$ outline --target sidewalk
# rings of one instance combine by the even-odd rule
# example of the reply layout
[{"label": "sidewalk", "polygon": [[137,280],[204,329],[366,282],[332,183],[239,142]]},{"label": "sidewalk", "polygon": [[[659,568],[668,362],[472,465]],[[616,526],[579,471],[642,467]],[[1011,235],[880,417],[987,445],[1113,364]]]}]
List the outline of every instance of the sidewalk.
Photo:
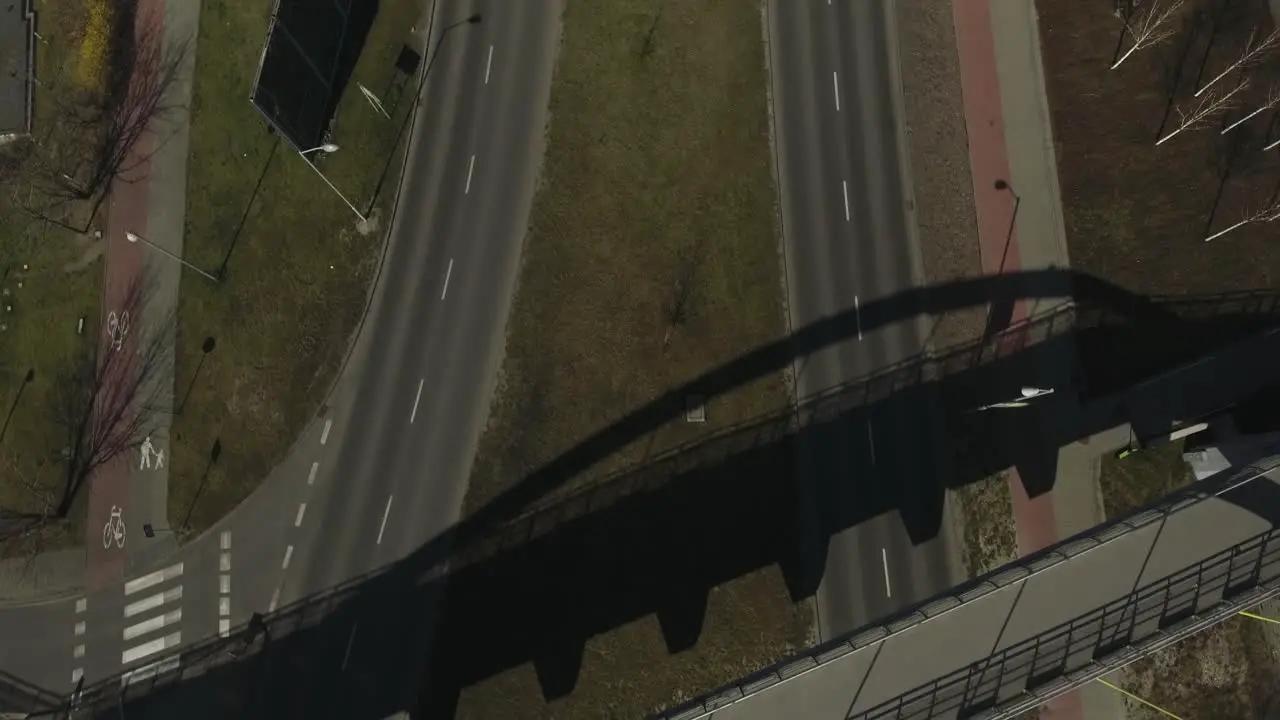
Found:
[{"label": "sidewalk", "polygon": [[[166,335],[172,342],[182,265],[154,249],[126,241],[125,232],[132,232],[181,258],[183,247],[189,119],[184,109],[158,122],[135,146],[127,166],[137,166],[112,186],[108,206],[104,282],[104,316],[122,303],[129,288],[146,274],[149,285],[141,317],[131,319],[131,328],[120,351],[130,352],[147,343],[147,338]],[[143,469],[139,451],[121,455],[99,469],[91,481],[86,527],[87,585],[92,590],[121,579],[128,570],[144,565],[176,547],[167,516],[168,438],[174,400],[173,364],[168,361],[154,379],[160,385],[148,424],[152,449],[150,468]],[[137,31],[140,35],[149,23],[161,23],[166,43],[187,42],[186,66],[169,102],[181,108],[190,108],[200,3],[187,0],[139,0]],[[119,507],[126,532],[122,545],[104,546],[103,529],[111,520],[112,507]],[[149,523],[158,530],[155,538],[145,538],[142,526]]]},{"label": "sidewalk", "polygon": [[[1069,266],[1050,117],[1044,83],[1038,23],[1033,2],[993,2],[989,0],[952,0],[960,63],[983,272],[989,274]],[[1008,477],[1020,555],[1029,554],[1104,520],[1098,478],[1100,453],[1125,442],[1106,433],[1059,450],[1054,485],[1049,491],[1030,498],[1016,467],[1010,470]],[[1108,720],[1125,717],[1121,697],[1104,687],[1091,684],[1056,699],[1041,709],[1041,718]],[[1019,300],[1012,308],[993,309],[992,316],[1004,313],[1003,322],[1015,322],[1064,302],[1066,298],[1039,302],[1034,308]],[[1042,371],[1048,377],[1064,377],[1062,366]],[[1055,362],[1075,363],[1069,356]]]}]

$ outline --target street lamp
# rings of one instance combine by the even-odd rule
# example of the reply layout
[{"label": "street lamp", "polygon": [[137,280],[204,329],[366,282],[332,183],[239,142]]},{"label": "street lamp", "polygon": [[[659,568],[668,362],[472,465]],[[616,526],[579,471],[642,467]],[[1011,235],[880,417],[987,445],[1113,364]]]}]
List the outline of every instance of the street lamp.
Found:
[{"label": "street lamp", "polygon": [[1053,388],[1022,387],[1020,391],[1020,397],[1014,400],[996,403],[978,407],[973,411],[981,411],[998,408],[1014,408],[1025,407],[1029,405],[1029,401],[1035,398],[1051,394],[1055,391]]},{"label": "street lamp", "polygon": [[131,243],[142,243],[180,263],[216,283],[218,282],[218,278],[210,273],[188,262],[181,257],[154,243],[133,233],[127,231],[125,234],[127,240]]},{"label": "street lamp", "polygon": [[320,170],[311,160],[307,157],[308,153],[319,151],[325,154],[329,154],[338,151],[340,146],[330,143],[326,143],[321,145],[307,150],[299,151],[300,156],[302,156],[334,193],[338,195],[343,201],[357,216],[361,222],[367,222],[367,217],[357,209]]},{"label": "street lamp", "polygon": [[482,22],[482,14],[475,13],[467,17],[445,26],[438,37],[434,49],[429,47],[430,37],[426,38],[428,45],[423,51],[431,50],[427,63],[420,74],[414,97],[414,104],[405,115],[396,136],[392,151],[388,155],[374,190],[369,206],[372,211],[382,188],[392,161],[396,154],[393,148],[398,147],[406,129],[414,118],[417,105],[421,102],[424,86],[431,68],[445,40],[449,36],[451,31],[464,25],[474,25]]},{"label": "street lamp", "polygon": [[332,143],[325,143],[319,146],[305,150],[298,151],[300,154],[305,156],[309,153],[320,150],[327,154],[335,152],[339,150],[339,146]]}]

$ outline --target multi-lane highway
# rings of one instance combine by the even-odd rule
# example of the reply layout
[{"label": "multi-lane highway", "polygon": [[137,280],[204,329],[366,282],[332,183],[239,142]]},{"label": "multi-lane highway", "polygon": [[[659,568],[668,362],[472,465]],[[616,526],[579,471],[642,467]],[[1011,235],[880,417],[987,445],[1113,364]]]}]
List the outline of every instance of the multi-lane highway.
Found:
[{"label": "multi-lane highway", "polygon": [[[309,596],[405,556],[458,520],[476,445],[487,413],[540,160],[561,10],[559,2],[508,3],[497,0],[435,0],[433,16],[417,26],[429,29],[429,70],[411,131],[395,217],[391,221],[385,259],[367,319],[326,411],[255,495],[211,532],[167,560],[99,592],[0,612],[0,669],[53,692],[68,692],[82,674],[90,683],[139,667],[144,675],[168,667],[154,664],[176,648],[243,624],[251,615]],[[371,642],[352,629],[353,642]],[[479,23],[459,22],[479,13]]]},{"label": "multi-lane highway", "polygon": [[[768,12],[772,98],[782,207],[791,326],[801,327],[920,284],[921,268],[910,215],[895,67],[892,8],[888,1],[807,0],[803,2],[771,1]],[[831,536],[818,596],[819,627],[823,639],[840,634],[954,584],[958,577],[941,538],[914,545],[901,516],[892,512]],[[812,479],[818,504],[826,514],[846,512],[855,485],[870,486],[910,503],[912,493],[897,484],[900,478],[936,477],[937,435],[928,401],[911,400],[874,416],[850,416],[842,433],[804,450],[802,476]],[[922,316],[864,333],[860,326],[796,363],[797,395],[803,399],[912,357],[924,350],[927,334]]]}]

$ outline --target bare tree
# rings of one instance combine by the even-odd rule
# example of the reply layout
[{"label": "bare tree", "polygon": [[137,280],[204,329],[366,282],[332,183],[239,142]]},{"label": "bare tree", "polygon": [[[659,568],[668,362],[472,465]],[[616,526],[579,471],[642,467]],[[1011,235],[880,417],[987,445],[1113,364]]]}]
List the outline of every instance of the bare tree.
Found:
[{"label": "bare tree", "polygon": [[75,498],[95,471],[114,459],[138,447],[146,436],[154,419],[154,409],[173,391],[161,382],[171,377],[172,359],[171,324],[168,317],[148,319],[145,313],[158,311],[147,307],[152,282],[150,276],[142,275],[129,284],[118,307],[111,309],[95,351],[69,361],[58,371],[52,396],[51,415],[64,432],[63,467],[52,511],[56,517],[66,517]]},{"label": "bare tree", "polygon": [[1129,17],[1124,20],[1124,28],[1132,43],[1131,47],[1113,63],[1110,69],[1115,70],[1136,51],[1162,42],[1174,34],[1174,29],[1169,22],[1178,9],[1183,5],[1184,0],[1169,0],[1165,3],[1160,0],[1153,0],[1146,10],[1137,18]]},{"label": "bare tree", "polygon": [[1233,71],[1244,70],[1256,64],[1268,54],[1280,46],[1280,27],[1260,39],[1258,30],[1255,28],[1241,55],[1221,72],[1195,92],[1194,96],[1199,97],[1216,83]]},{"label": "bare tree", "polygon": [[[84,227],[72,228],[84,232],[95,215],[112,182],[129,174],[147,161],[152,151],[168,137],[159,134],[158,123],[178,110],[174,90],[188,67],[190,40],[166,41],[159,17],[136,18],[137,0],[120,0],[112,22],[108,68],[102,88],[88,91],[59,88],[46,93],[59,110],[42,140],[35,141],[37,149],[30,165],[28,181],[50,200],[47,207],[24,204],[22,208],[35,218],[57,222],[52,210],[65,202],[92,201]],[[150,150],[140,151],[140,141],[149,133],[160,136]]]},{"label": "bare tree", "polygon": [[1268,110],[1273,109],[1280,105],[1280,86],[1274,83],[1268,88],[1264,102],[1256,109],[1244,116],[1226,126],[1220,133],[1224,135],[1234,129]]},{"label": "bare tree", "polygon": [[1230,108],[1235,97],[1248,86],[1247,80],[1242,80],[1229,91],[1223,92],[1213,91],[1205,94],[1193,108],[1187,111],[1178,108],[1177,111],[1180,119],[1177,127],[1156,142],[1157,146],[1185,131],[1203,126],[1209,118]]},{"label": "bare tree", "polygon": [[1247,214],[1245,218],[1226,228],[1204,238],[1205,243],[1227,234],[1239,228],[1250,224],[1271,222],[1280,219],[1280,199],[1273,198],[1269,203],[1256,210]]}]

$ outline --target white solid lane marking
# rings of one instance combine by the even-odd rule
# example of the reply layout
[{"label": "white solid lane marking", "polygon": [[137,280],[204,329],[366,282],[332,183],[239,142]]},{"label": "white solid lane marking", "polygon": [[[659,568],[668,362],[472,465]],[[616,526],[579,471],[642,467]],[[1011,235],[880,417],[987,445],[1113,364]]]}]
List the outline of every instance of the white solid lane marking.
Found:
[{"label": "white solid lane marking", "polygon": [[226,574],[222,574],[219,581],[220,587],[220,593],[225,594],[230,594],[230,575]]},{"label": "white solid lane marking", "polygon": [[325,423],[320,441],[321,445],[325,445],[327,441],[331,429],[332,423],[332,419],[328,419]]},{"label": "white solid lane marking", "polygon": [[876,458],[875,445],[871,421],[868,417],[867,424],[868,438],[872,464],[876,464]]},{"label": "white solid lane marking", "polygon": [[411,414],[410,423],[412,424],[416,417],[416,413],[419,405],[420,397],[425,378],[419,380],[420,382],[416,394]]},{"label": "white solid lane marking", "polygon": [[161,629],[168,625],[180,622],[182,617],[182,610],[178,608],[162,615],[154,616],[137,623],[125,627],[123,631],[123,641],[129,641],[141,636]]},{"label": "white solid lane marking", "polygon": [[842,186],[846,219],[846,221],[850,221],[850,210],[847,187],[847,181],[842,181]]},{"label": "white solid lane marking", "polygon": [[318,471],[319,462],[313,462],[309,473],[307,485],[313,485],[316,475]]},{"label": "white solid lane marking", "polygon": [[176,632],[137,646],[129,648],[122,652],[122,664],[127,664],[179,645],[181,641],[181,632]]},{"label": "white solid lane marking", "polygon": [[278,604],[280,593],[280,589],[277,587],[273,592],[273,594],[269,604],[269,612],[274,612],[276,609]]},{"label": "white solid lane marking", "polygon": [[289,565],[294,549],[294,545],[288,545],[282,561],[282,569],[287,569]]},{"label": "white solid lane marking", "polygon": [[357,627],[354,624],[351,633],[349,637],[341,667],[340,669],[344,670],[348,663]]},{"label": "white solid lane marking", "polygon": [[124,609],[124,617],[128,618],[138,614],[152,610],[165,604],[179,600],[183,597],[182,585],[162,592],[158,593],[126,605]]},{"label": "white solid lane marking", "polygon": [[74,634],[77,636],[81,636],[85,634],[86,628],[86,624],[84,621],[80,621],[75,624],[74,629]]},{"label": "white solid lane marking", "polygon": [[447,269],[445,279],[443,285],[441,297],[442,301],[446,296],[454,260],[450,259]]},{"label": "white solid lane marking", "polygon": [[486,67],[484,83],[488,84],[489,80],[492,61],[493,55],[494,46],[492,44],[488,51],[488,57]]},{"label": "white solid lane marking", "polygon": [[887,553],[885,548],[882,548],[882,562],[884,570],[884,575],[886,592],[886,596],[891,597],[891,591],[889,575],[889,571],[887,563]]},{"label": "white solid lane marking", "polygon": [[219,617],[230,617],[230,597],[219,597]]},{"label": "white solid lane marking", "polygon": [[228,529],[227,531],[222,531],[220,535],[220,548],[222,551],[226,551],[230,550],[231,544],[231,533]]},{"label": "white solid lane marking", "polygon": [[840,112],[840,97],[837,72],[833,71],[833,82],[835,102],[836,111]]},{"label": "white solid lane marking", "polygon": [[389,496],[385,509],[377,539],[377,545],[381,543],[385,529],[389,513],[393,498],[393,496]]},{"label": "white solid lane marking", "polygon": [[858,339],[863,340],[863,333],[860,314],[860,306],[859,297],[855,294],[855,313],[857,328]]},{"label": "white solid lane marking", "polygon": [[125,586],[125,594],[130,595],[154,586],[182,575],[184,567],[182,561],[163,569],[148,574],[127,582]]},{"label": "white solid lane marking", "polygon": [[87,598],[79,598],[76,602],[75,608],[75,612],[78,614],[85,612],[87,608]]},{"label": "white solid lane marking", "polygon": [[229,636],[230,628],[230,620],[227,618],[219,618],[219,635],[224,638]]},{"label": "white solid lane marking", "polygon": [[306,503],[304,502],[299,505],[295,518],[295,527],[300,527],[302,523],[305,513],[306,507]]},{"label": "white solid lane marking", "polygon": [[475,155],[472,155],[469,162],[469,168],[466,183],[464,190],[464,194],[469,194],[469,190],[471,182],[474,169],[475,159]]},{"label": "white solid lane marking", "polygon": [[73,649],[73,657],[77,659],[83,658],[85,651],[85,644],[77,644]]}]

